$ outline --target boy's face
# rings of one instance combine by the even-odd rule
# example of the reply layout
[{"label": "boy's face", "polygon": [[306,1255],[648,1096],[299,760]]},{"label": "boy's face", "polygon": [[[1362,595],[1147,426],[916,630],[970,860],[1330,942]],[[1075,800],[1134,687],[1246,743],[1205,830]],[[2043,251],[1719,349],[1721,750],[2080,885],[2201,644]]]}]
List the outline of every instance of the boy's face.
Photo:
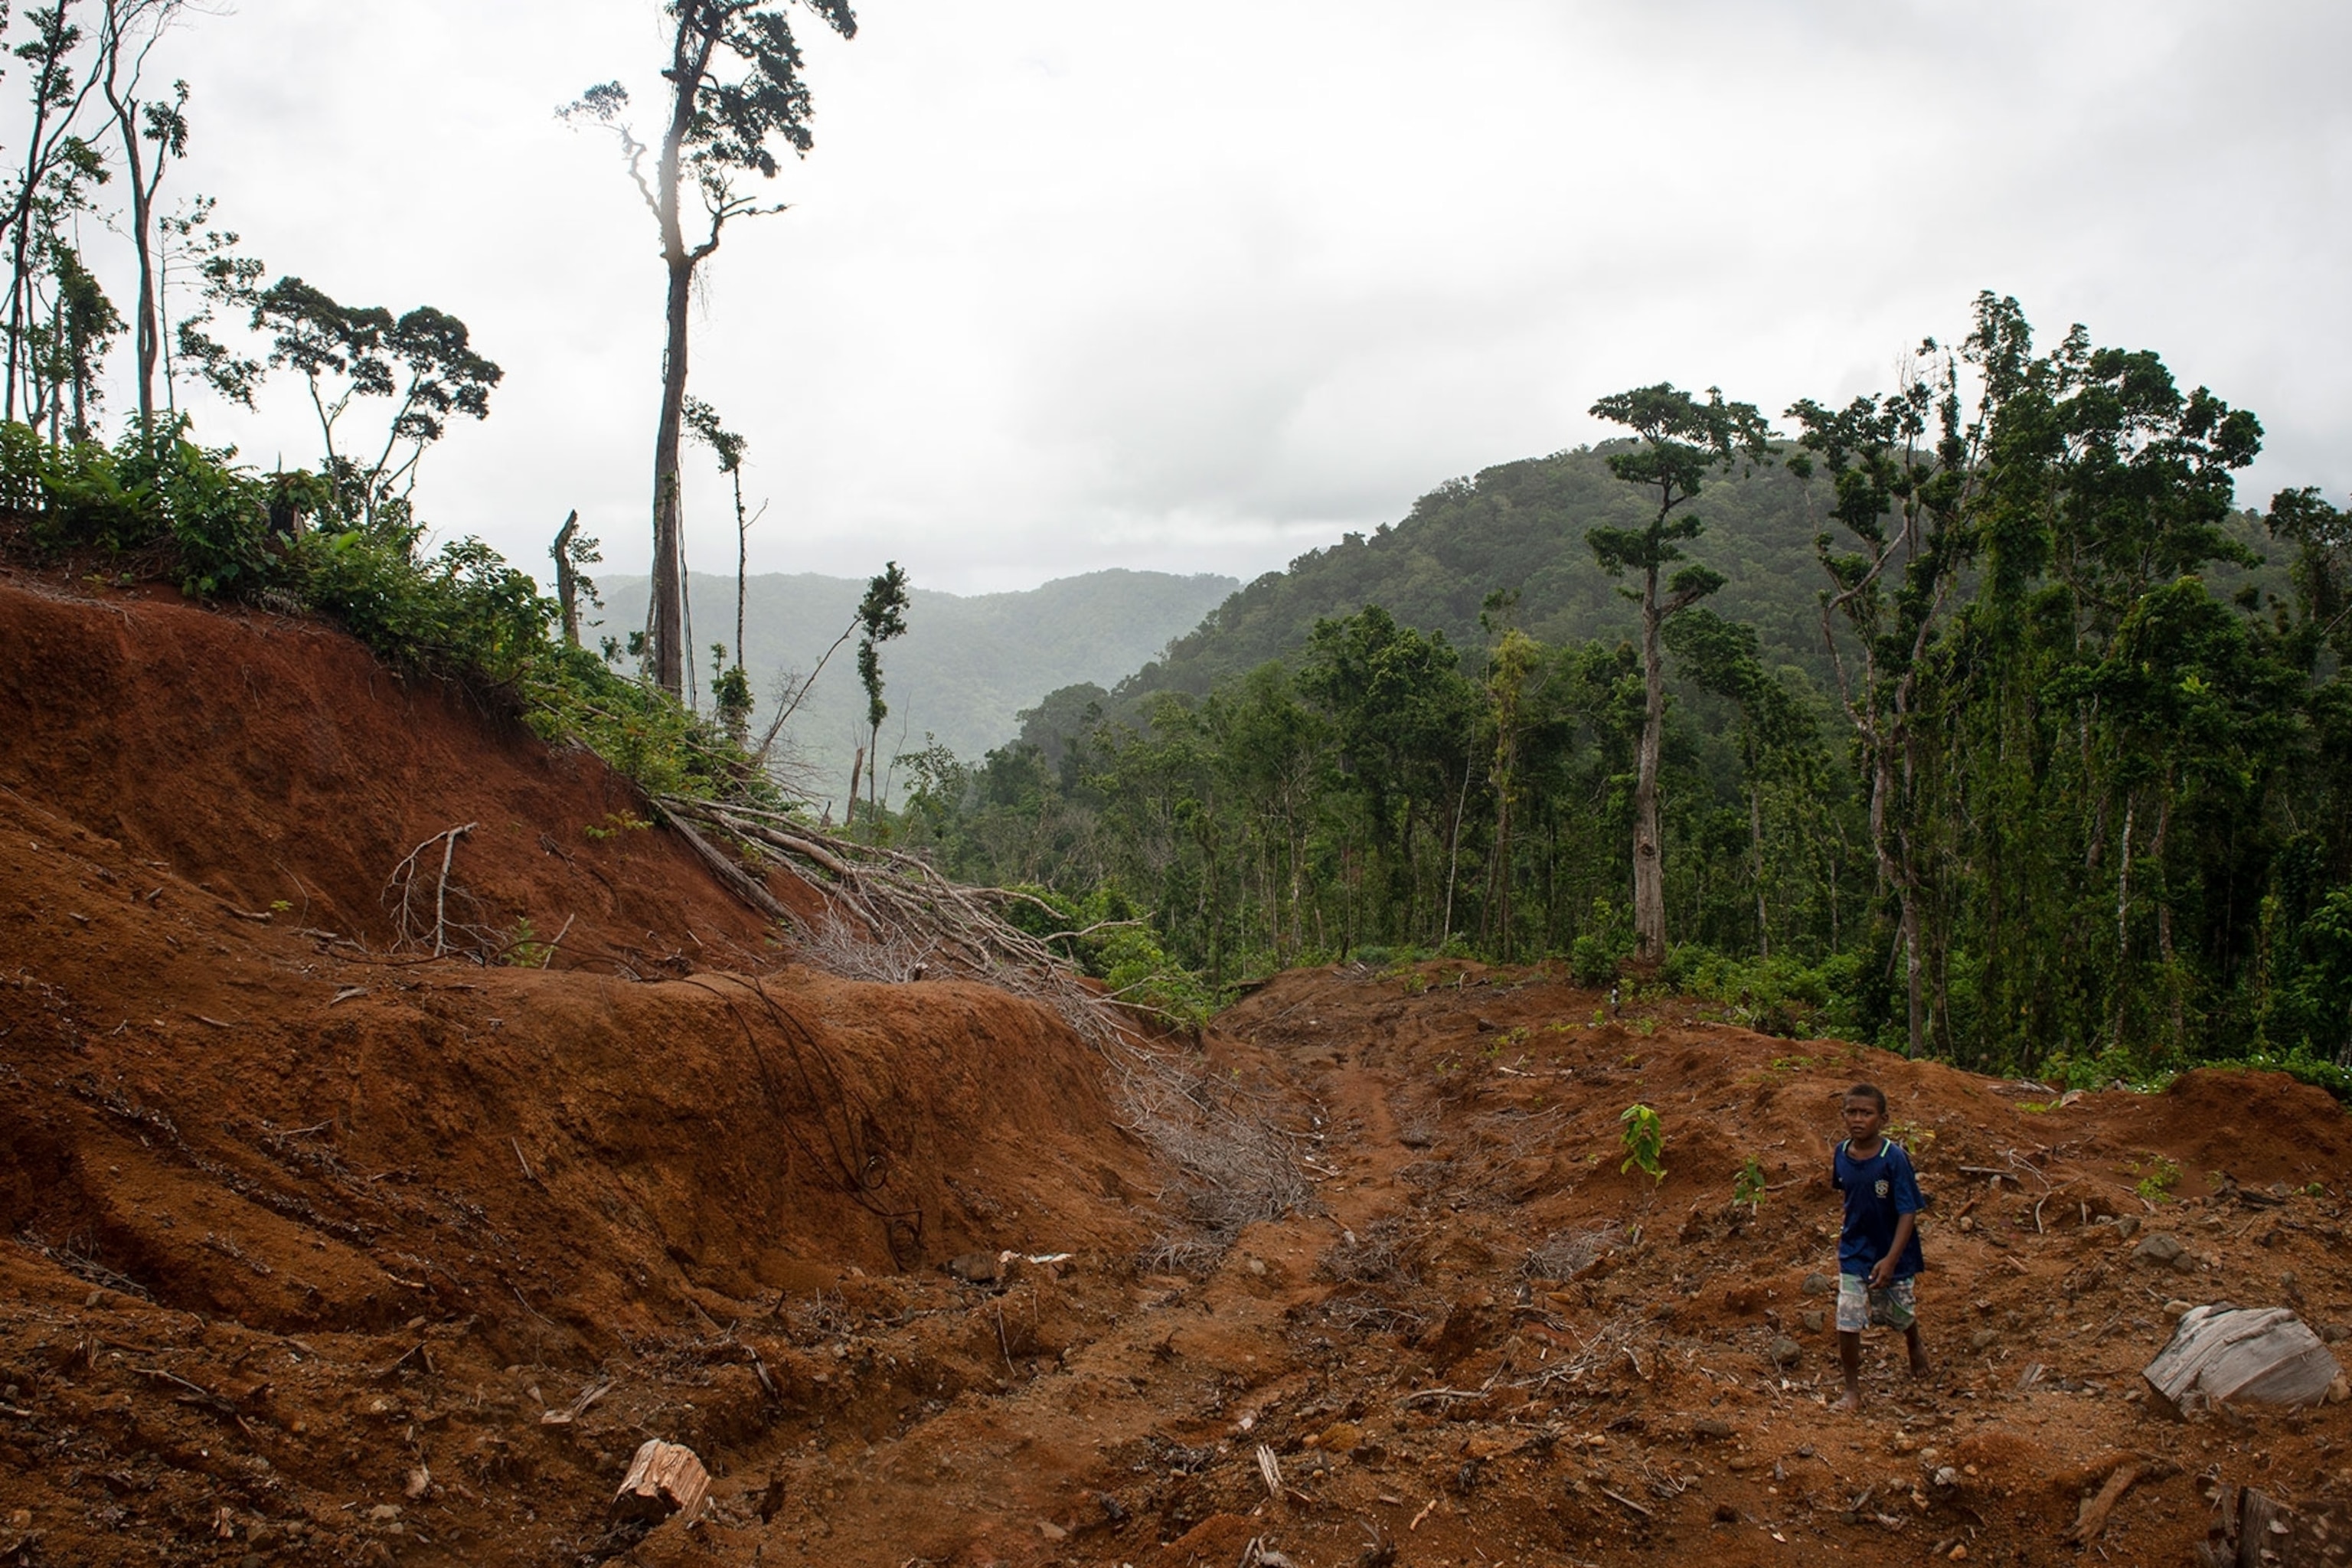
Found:
[{"label": "boy's face", "polygon": [[1849,1140],[1867,1143],[1877,1138],[1885,1118],[1885,1110],[1876,1101],[1866,1096],[1849,1096],[1843,1100],[1843,1118]]}]

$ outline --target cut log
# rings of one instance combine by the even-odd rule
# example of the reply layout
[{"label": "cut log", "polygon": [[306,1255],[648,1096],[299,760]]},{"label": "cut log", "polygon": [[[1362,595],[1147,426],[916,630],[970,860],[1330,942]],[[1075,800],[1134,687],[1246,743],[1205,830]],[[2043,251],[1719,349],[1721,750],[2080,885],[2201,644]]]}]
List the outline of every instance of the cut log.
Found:
[{"label": "cut log", "polygon": [[2246,1310],[2199,1305],[2182,1315],[2172,1339],[2142,1373],[2160,1410],[2177,1419],[2194,1399],[2278,1405],[2318,1405],[2342,1370],[2326,1345],[2290,1309]]},{"label": "cut log", "polygon": [[709,1489],[709,1477],[700,1459],[688,1447],[657,1439],[648,1439],[637,1451],[611,1507],[614,1520],[656,1524],[680,1514],[689,1525],[698,1514]]}]

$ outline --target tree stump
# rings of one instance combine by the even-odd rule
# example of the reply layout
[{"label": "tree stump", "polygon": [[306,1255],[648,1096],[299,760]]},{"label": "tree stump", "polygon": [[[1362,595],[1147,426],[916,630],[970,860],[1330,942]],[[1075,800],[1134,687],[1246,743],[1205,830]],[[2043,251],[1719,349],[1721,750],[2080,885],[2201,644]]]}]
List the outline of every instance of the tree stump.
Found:
[{"label": "tree stump", "polygon": [[655,1525],[679,1514],[689,1524],[698,1516],[709,1487],[709,1477],[700,1459],[688,1447],[657,1439],[648,1439],[637,1451],[611,1507],[614,1521]]},{"label": "tree stump", "polygon": [[2293,1311],[2284,1308],[2246,1310],[2199,1305],[2182,1316],[2173,1338],[2142,1373],[2160,1410],[2179,1418],[2193,1397],[2279,1405],[2319,1405],[2341,1370],[2331,1352]]},{"label": "tree stump", "polygon": [[2289,1507],[2252,1488],[2221,1487],[2214,1517],[2205,1540],[2195,1547],[2198,1568],[2339,1568],[2352,1562],[2352,1511],[2331,1500],[2304,1508]]}]

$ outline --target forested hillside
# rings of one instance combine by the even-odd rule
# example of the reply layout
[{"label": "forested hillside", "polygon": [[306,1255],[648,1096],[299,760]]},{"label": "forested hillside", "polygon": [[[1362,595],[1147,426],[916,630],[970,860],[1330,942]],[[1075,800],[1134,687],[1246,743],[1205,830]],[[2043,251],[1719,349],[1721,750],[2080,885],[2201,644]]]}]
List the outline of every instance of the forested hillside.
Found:
[{"label": "forested hillside", "polygon": [[[1508,620],[1548,645],[1631,635],[1633,614],[1585,546],[1586,529],[1639,521],[1643,498],[1610,475],[1606,458],[1622,441],[1503,464],[1447,482],[1420,499],[1402,521],[1299,556],[1285,572],[1266,574],[1234,593],[1158,658],[1110,689],[1121,707],[1139,713],[1141,700],[1160,690],[1200,694],[1272,658],[1294,659],[1306,649],[1317,621],[1379,604],[1402,624],[1444,634],[1459,645],[1478,644],[1483,603],[1492,592],[1518,593]],[[1830,525],[1828,485],[1799,479],[1778,461],[1728,470],[1694,506],[1706,531],[1687,551],[1728,579],[1713,607],[1754,628],[1766,663],[1796,667],[1826,689],[1833,680],[1822,639],[1820,593],[1827,583],[1813,541]],[[2269,594],[2289,592],[2284,567],[2255,571],[2224,561],[2207,574],[2217,593],[2231,595],[2251,576]],[[2244,513],[2223,525],[2235,540],[2266,560],[2273,549],[2257,517]]]},{"label": "forested hillside", "polygon": [[[976,755],[1015,736],[1018,710],[1040,692],[1072,682],[1111,680],[1153,657],[1236,586],[1231,577],[1108,570],[1050,582],[1033,590],[967,596],[915,586],[904,634],[881,650],[888,714],[882,731],[884,755],[922,748],[927,733],[961,755]],[[784,678],[807,679],[850,626],[866,583],[811,574],[764,574],[746,580],[742,664],[754,684],[753,728],[763,728]],[[845,788],[852,753],[866,741],[866,701],[848,647],[835,655],[793,716],[789,738],[812,793],[827,799]],[[697,682],[703,705],[709,706],[710,644],[735,642],[736,583],[732,577],[694,573],[688,615],[701,658]],[[605,605],[590,635],[619,635],[645,625],[646,578],[619,575],[600,580]]]},{"label": "forested hillside", "polygon": [[[1763,1022],[1838,1031],[1975,1065],[2097,1079],[2269,1052],[2324,1079],[2352,1035],[2352,523],[2315,491],[2290,490],[2247,512],[2233,482],[2261,447],[2260,420],[2203,388],[2182,388],[2155,353],[2097,348],[2082,328],[2039,348],[2016,302],[1985,296],[1966,344],[1926,350],[1897,390],[1836,408],[1801,402],[1779,416],[1657,386],[1603,401],[1632,438],[1487,471],[1433,492],[1403,521],[1256,581],[1118,690],[1063,689],[1029,711],[1022,742],[971,763],[930,755],[904,829],[964,876],[1058,889],[1076,914],[1141,917],[1210,985],[1314,958],[1460,947],[1499,957],[1564,954],[1588,980],[1633,971],[1733,999]],[[1634,897],[1645,862],[1657,875],[1647,926]]]}]

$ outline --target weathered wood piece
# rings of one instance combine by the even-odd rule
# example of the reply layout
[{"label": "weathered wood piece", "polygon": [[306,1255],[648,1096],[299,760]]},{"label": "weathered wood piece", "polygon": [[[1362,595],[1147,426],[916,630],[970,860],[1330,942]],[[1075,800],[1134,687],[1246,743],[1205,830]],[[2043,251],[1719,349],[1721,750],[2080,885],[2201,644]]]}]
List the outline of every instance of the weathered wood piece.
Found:
[{"label": "weathered wood piece", "polygon": [[2110,1473],[2096,1495],[2081,1500],[2076,1523],[2063,1539],[2070,1544],[2080,1546],[2094,1541],[2103,1532],[2110,1514],[2127,1490],[2142,1480],[2158,1481],[2177,1474],[2179,1468],[2168,1461],[2135,1458],[2121,1463]]},{"label": "weathered wood piece", "polygon": [[2198,1306],[2184,1313],[2172,1339],[2142,1373],[2160,1410],[2178,1418],[2193,1398],[2280,1405],[2318,1405],[2342,1370],[2330,1351],[2292,1310]]},{"label": "weathered wood piece", "polygon": [[709,1477],[700,1459],[688,1447],[657,1439],[648,1439],[637,1451],[613,1503],[611,1510],[615,1520],[658,1523],[678,1514],[689,1524],[698,1514],[709,1487]]},{"label": "weathered wood piece", "polygon": [[2339,1501],[2325,1500],[2305,1507],[2291,1507],[2254,1489],[2225,1485],[2220,1489],[2215,1517],[2209,1525],[2207,1539],[2194,1547],[2198,1568],[2340,1568],[2352,1563],[2352,1510]]}]

